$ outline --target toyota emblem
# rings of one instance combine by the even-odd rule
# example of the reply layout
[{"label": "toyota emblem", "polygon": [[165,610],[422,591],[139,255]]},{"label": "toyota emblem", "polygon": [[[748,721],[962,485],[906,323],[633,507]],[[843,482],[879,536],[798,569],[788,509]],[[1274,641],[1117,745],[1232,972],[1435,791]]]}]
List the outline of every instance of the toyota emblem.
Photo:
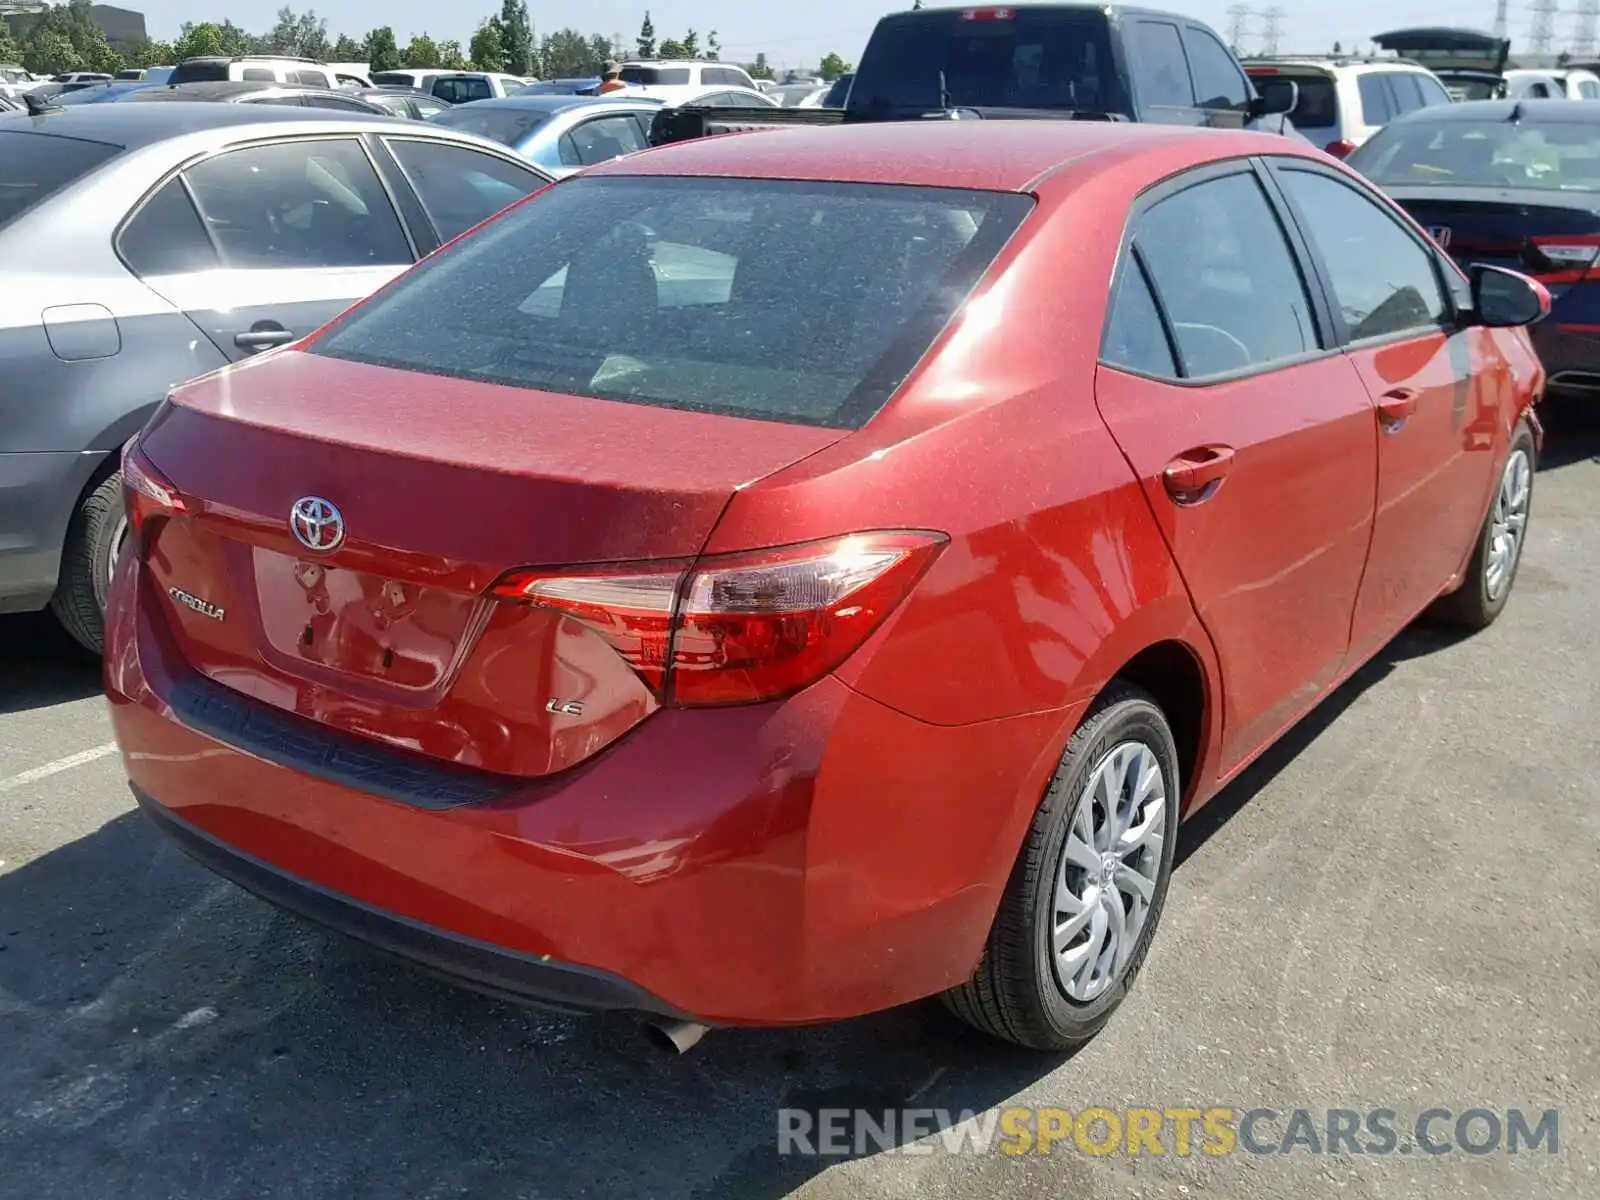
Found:
[{"label": "toyota emblem", "polygon": [[315,496],[298,499],[291,508],[290,527],[297,540],[310,550],[324,553],[332,551],[342,544],[345,536],[345,522],[340,510],[328,500]]}]

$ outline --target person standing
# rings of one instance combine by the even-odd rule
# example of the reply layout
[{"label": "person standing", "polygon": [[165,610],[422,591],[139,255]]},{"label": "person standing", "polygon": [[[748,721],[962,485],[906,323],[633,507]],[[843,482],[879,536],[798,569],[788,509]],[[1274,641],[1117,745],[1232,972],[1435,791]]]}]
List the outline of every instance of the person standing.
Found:
[{"label": "person standing", "polygon": [[628,85],[620,79],[620,66],[614,61],[608,61],[604,64],[603,73],[603,80],[598,89],[598,94],[602,95],[625,89]]}]

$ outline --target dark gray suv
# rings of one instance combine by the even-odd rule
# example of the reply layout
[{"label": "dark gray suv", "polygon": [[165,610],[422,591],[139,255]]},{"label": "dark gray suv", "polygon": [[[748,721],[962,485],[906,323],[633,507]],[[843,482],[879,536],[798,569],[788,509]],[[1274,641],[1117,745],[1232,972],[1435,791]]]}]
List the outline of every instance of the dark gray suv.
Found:
[{"label": "dark gray suv", "polygon": [[121,103],[0,117],[0,613],[51,607],[74,637],[94,651],[102,646],[104,592],[125,531],[117,453],[175,383],[298,339],[388,281],[438,245],[547,182],[549,177],[496,143],[429,125],[315,109],[204,103]]}]

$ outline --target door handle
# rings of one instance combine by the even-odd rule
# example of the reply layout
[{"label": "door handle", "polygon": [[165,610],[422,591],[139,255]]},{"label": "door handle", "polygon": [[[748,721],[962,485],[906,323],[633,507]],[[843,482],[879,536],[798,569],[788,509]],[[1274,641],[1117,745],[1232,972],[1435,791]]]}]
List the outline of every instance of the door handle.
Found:
[{"label": "door handle", "polygon": [[1378,413],[1385,433],[1397,432],[1417,410],[1419,394],[1418,389],[1407,387],[1397,387],[1383,394],[1378,403]]},{"label": "door handle", "polygon": [[1214,445],[1195,448],[1185,452],[1167,464],[1162,473],[1163,484],[1174,501],[1182,506],[1189,506],[1203,502],[1214,495],[1234,463],[1234,450],[1228,446]]},{"label": "door handle", "polygon": [[296,338],[296,334],[276,322],[262,321],[252,326],[250,330],[236,334],[233,340],[237,348],[254,351],[266,349],[287,344]]}]

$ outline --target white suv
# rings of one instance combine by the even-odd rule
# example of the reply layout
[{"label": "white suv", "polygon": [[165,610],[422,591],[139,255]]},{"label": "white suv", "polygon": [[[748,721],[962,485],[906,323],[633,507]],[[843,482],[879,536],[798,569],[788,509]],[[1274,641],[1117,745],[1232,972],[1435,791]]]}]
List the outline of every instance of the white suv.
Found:
[{"label": "white suv", "polygon": [[1298,101],[1288,115],[1296,130],[1335,157],[1346,157],[1392,119],[1423,107],[1451,103],[1451,96],[1439,79],[1427,68],[1404,59],[1300,58],[1244,59],[1243,64],[1259,94],[1290,81],[1298,86]]},{"label": "white suv", "polygon": [[289,56],[246,56],[203,56],[183,59],[165,80],[170,85],[195,82],[251,81],[293,84],[333,90],[337,85],[334,71],[320,61]]},{"label": "white suv", "polygon": [[632,60],[621,64],[620,79],[638,94],[659,99],[670,105],[684,102],[687,98],[714,90],[734,88],[758,91],[755,81],[739,66],[715,61],[670,59],[666,60]]}]

